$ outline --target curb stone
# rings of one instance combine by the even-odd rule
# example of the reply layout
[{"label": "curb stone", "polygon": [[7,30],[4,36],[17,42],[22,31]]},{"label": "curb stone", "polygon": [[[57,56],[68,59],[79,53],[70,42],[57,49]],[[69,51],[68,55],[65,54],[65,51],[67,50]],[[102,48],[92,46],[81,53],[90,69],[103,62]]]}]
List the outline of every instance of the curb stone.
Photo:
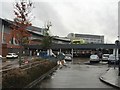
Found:
[{"label": "curb stone", "polygon": [[115,85],[112,84],[104,79],[103,75],[105,75],[110,69],[111,68],[107,69],[104,73],[101,74],[99,78],[100,80],[101,81],[113,87],[118,89],[119,88],[120,88],[119,86]]}]

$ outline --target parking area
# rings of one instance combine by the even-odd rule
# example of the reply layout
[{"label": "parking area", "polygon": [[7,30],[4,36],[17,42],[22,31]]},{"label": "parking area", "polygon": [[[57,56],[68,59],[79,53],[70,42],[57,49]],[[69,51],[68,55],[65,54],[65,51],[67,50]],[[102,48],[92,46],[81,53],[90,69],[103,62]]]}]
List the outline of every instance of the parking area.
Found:
[{"label": "parking area", "polygon": [[[2,71],[4,69],[15,68],[19,67],[19,58],[12,59],[8,59],[4,57],[3,59],[2,57],[1,64]],[[33,58],[38,58],[36,56],[32,57],[28,56],[24,56],[22,57],[21,58],[22,64],[27,64],[27,63],[32,61]]]},{"label": "parking area", "polygon": [[103,64],[102,62],[98,63],[94,63],[90,64],[89,62],[89,58],[74,58],[73,60],[73,64],[72,62],[67,62],[68,66],[69,67],[64,67],[60,68],[53,73],[52,76],[50,76],[37,85],[36,84],[36,88],[112,88],[112,87],[107,85],[103,83],[99,80],[99,76],[106,70],[108,69],[107,63],[105,63]]}]

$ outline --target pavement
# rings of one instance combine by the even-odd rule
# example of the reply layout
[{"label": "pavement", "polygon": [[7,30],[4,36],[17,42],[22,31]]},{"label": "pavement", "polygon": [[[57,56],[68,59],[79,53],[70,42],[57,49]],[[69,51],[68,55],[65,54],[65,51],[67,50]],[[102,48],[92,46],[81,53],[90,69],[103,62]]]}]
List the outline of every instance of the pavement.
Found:
[{"label": "pavement", "polygon": [[101,75],[99,79],[105,83],[117,88],[120,88],[120,76],[118,76],[118,68],[113,69],[115,68],[111,67],[109,67],[111,68],[107,68],[109,69],[107,70]]}]

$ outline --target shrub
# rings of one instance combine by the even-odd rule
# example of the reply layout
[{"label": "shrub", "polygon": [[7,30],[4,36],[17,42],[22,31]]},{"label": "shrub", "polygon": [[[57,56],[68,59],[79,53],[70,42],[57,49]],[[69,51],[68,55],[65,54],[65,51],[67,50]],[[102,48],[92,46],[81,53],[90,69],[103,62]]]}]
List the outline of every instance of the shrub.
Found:
[{"label": "shrub", "polygon": [[8,73],[3,74],[3,78],[2,83],[3,87],[18,87],[18,88],[23,86],[27,84],[28,81],[29,83],[30,78],[28,74],[24,71],[20,69],[14,69],[7,72]]},{"label": "shrub", "polygon": [[13,88],[11,87],[17,88],[24,87],[30,83],[31,82],[35,80],[39,77],[47,72],[55,66],[58,65],[54,62],[51,62],[47,60],[43,60],[42,62],[40,61],[36,63],[39,65],[34,66],[34,64],[31,68],[24,70],[20,68],[13,69],[8,71],[5,73],[3,73],[3,78],[2,82],[3,88]]}]

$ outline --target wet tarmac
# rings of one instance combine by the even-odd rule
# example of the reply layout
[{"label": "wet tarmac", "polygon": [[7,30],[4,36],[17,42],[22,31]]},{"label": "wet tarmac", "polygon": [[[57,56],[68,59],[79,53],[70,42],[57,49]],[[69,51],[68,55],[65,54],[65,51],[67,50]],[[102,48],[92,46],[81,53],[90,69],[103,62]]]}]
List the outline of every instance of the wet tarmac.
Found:
[{"label": "wet tarmac", "polygon": [[67,62],[67,67],[63,67],[60,69],[56,70],[56,72],[52,73],[54,74],[50,76],[45,79],[40,83],[37,86],[36,84],[36,88],[112,88],[112,87],[105,84],[99,80],[99,76],[106,70],[108,69],[108,65],[106,64],[99,63],[88,65],[90,64],[84,64],[84,63],[89,61],[87,58],[86,60],[80,59],[75,59],[73,63],[69,62]]}]

